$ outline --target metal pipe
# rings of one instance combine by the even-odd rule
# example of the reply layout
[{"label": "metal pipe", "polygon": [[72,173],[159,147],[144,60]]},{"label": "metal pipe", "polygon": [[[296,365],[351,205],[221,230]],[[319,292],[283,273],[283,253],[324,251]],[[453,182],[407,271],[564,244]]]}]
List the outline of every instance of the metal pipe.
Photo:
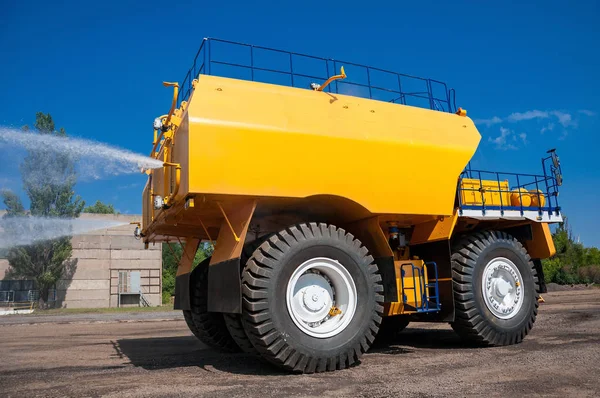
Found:
[{"label": "metal pipe", "polygon": [[347,77],[344,70],[343,66],[342,65],[340,72],[340,74],[338,75],[333,76],[326,80],[317,90],[318,91],[323,91],[329,84],[335,80],[341,79],[345,79]]},{"label": "metal pipe", "polygon": [[[155,130],[154,136],[153,147],[151,152],[150,157],[155,158],[155,154],[157,146],[160,142],[164,135],[164,132],[161,128],[161,132],[159,136],[157,138],[157,131]],[[163,122],[163,126],[164,124],[164,120],[169,116],[167,115],[163,115],[159,117]]]},{"label": "metal pipe", "polygon": [[174,87],[174,92],[171,107],[168,114],[165,124],[167,127],[170,123],[170,121],[173,114],[175,110],[177,103],[179,88],[179,84],[176,82],[163,82],[164,87]]},{"label": "metal pipe", "polygon": [[[164,162],[163,165],[164,168],[171,167],[175,167],[176,172],[175,183],[175,187],[173,192],[169,196],[165,195],[164,202],[165,206],[171,206],[173,201],[178,193],[180,187],[181,177],[181,165],[178,163]],[[166,188],[166,177],[165,179],[164,184]]]}]

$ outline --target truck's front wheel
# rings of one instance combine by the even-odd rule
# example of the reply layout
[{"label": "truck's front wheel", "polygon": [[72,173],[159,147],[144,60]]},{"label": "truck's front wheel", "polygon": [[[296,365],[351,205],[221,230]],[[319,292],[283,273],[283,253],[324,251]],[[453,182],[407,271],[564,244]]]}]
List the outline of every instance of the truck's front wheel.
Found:
[{"label": "truck's front wheel", "polygon": [[258,248],[247,263],[242,275],[243,307],[243,322],[253,345],[265,359],[286,369],[304,373],[318,372],[345,368],[354,364],[371,345],[377,333],[381,319],[383,297],[381,279],[377,268],[367,250],[350,234],[331,225],[311,223],[294,226],[275,234]]},{"label": "truck's front wheel", "polygon": [[526,250],[519,241],[505,232],[497,231],[486,231],[464,237],[454,247],[452,255],[453,279],[455,307],[455,321],[451,324],[453,328],[463,339],[483,345],[509,345],[521,342],[531,329],[536,318],[538,305],[538,282],[535,268]]}]

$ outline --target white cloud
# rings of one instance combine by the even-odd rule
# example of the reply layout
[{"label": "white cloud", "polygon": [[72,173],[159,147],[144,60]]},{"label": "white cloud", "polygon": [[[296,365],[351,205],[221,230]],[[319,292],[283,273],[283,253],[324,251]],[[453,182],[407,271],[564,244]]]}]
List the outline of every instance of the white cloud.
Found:
[{"label": "white cloud", "polygon": [[[540,129],[541,135],[549,131],[553,131],[558,124],[564,128],[569,128],[574,129],[578,127],[578,122],[573,113],[557,110],[550,110],[546,111],[536,110],[529,110],[524,112],[515,112],[504,118],[495,116],[490,119],[478,119],[474,120],[475,124],[490,126],[504,122],[514,123],[518,123],[537,119],[538,120],[550,119],[547,124]],[[517,149],[515,148],[510,148],[510,145],[506,145],[507,140],[517,141],[518,136],[524,144],[527,143],[527,133],[516,134],[511,131],[507,132],[508,128],[500,127],[501,135],[489,141],[494,142],[498,148],[505,149]],[[593,111],[584,109],[576,111],[575,115],[580,114],[588,116],[594,116],[597,114]],[[568,136],[568,131],[563,131],[558,139],[563,140]]]},{"label": "white cloud", "polygon": [[565,131],[563,131],[561,135],[558,139],[562,141],[563,140],[565,140],[568,135],[568,133],[565,129]]},{"label": "white cloud", "polygon": [[539,118],[544,119],[549,117],[549,113],[544,111],[534,110],[530,110],[532,111],[528,111],[521,113],[517,112],[510,115],[505,120],[512,122],[516,122],[524,120],[529,120]]},{"label": "white cloud", "polygon": [[121,185],[116,188],[119,190],[121,190],[137,188],[141,186],[141,183],[131,183],[133,184]]},{"label": "white cloud", "polygon": [[549,123],[547,126],[543,127],[542,128],[540,131],[541,134],[545,134],[543,133],[547,131],[552,131],[554,129],[555,125],[554,123]]},{"label": "white cloud", "polygon": [[500,150],[514,150],[519,149],[513,144],[507,143],[507,140],[512,137],[514,141],[515,137],[513,131],[504,127],[500,127],[500,135],[495,138],[489,137],[488,141],[495,144],[496,148]]},{"label": "white cloud", "polygon": [[474,120],[474,123],[477,124],[482,124],[488,126],[488,127],[495,124],[501,123],[502,121],[503,120],[496,116],[492,117],[494,118],[488,119],[478,119]]},{"label": "white cloud", "polygon": [[551,114],[557,118],[560,124],[564,127],[575,126],[576,122],[573,121],[572,116],[571,114],[560,111],[554,110],[556,111],[551,111]]},{"label": "white cloud", "polygon": [[519,134],[519,138],[522,140],[523,144],[526,144],[527,142],[527,134],[523,132]]}]

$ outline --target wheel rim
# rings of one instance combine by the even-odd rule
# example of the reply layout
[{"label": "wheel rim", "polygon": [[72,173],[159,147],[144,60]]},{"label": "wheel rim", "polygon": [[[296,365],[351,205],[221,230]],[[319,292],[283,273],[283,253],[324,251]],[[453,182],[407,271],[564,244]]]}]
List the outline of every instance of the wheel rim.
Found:
[{"label": "wheel rim", "polygon": [[351,276],[345,267],[335,259],[319,257],[305,261],[293,273],[288,283],[286,293],[287,309],[293,321],[300,330],[311,336],[319,338],[327,338],[339,334],[348,326],[354,315],[357,305],[357,296],[356,287]]},{"label": "wheel rim", "polygon": [[491,260],[485,267],[483,273],[483,278],[482,291],[485,303],[487,307],[494,316],[501,319],[510,319],[517,315],[523,303],[523,284],[521,275],[517,267],[512,261],[502,257]]}]

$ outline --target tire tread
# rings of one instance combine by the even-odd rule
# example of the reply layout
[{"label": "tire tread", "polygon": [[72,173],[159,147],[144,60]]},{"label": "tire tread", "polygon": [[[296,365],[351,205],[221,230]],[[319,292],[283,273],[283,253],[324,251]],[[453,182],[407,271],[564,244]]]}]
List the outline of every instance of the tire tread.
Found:
[{"label": "tire tread", "polygon": [[[451,259],[455,308],[455,320],[450,325],[464,340],[484,346],[499,346],[520,343],[532,328],[537,314],[539,293],[537,273],[529,255],[522,244],[515,238],[503,231],[484,231],[462,237],[453,247]],[[535,304],[530,318],[523,330],[512,333],[500,333],[490,326],[476,307],[472,281],[477,258],[491,244],[500,241],[507,244],[516,252],[520,252],[527,260],[528,267],[531,272],[535,286],[534,297]]]},{"label": "tire tread", "polygon": [[[368,251],[354,236],[341,229],[329,224],[312,222],[291,226],[272,236],[262,243],[247,263],[242,275],[243,298],[244,314],[243,318],[250,341],[263,358],[276,365],[295,372],[306,373],[329,371],[346,368],[357,362],[362,354],[368,350],[379,328],[383,307],[383,289],[378,269]],[[270,320],[269,308],[266,298],[266,289],[271,275],[270,270],[276,266],[277,260],[281,259],[293,246],[303,241],[323,237],[338,241],[355,250],[361,257],[361,266],[365,269],[375,294],[376,306],[367,333],[337,357],[321,357],[316,354],[310,357],[295,350],[281,335]]]}]

